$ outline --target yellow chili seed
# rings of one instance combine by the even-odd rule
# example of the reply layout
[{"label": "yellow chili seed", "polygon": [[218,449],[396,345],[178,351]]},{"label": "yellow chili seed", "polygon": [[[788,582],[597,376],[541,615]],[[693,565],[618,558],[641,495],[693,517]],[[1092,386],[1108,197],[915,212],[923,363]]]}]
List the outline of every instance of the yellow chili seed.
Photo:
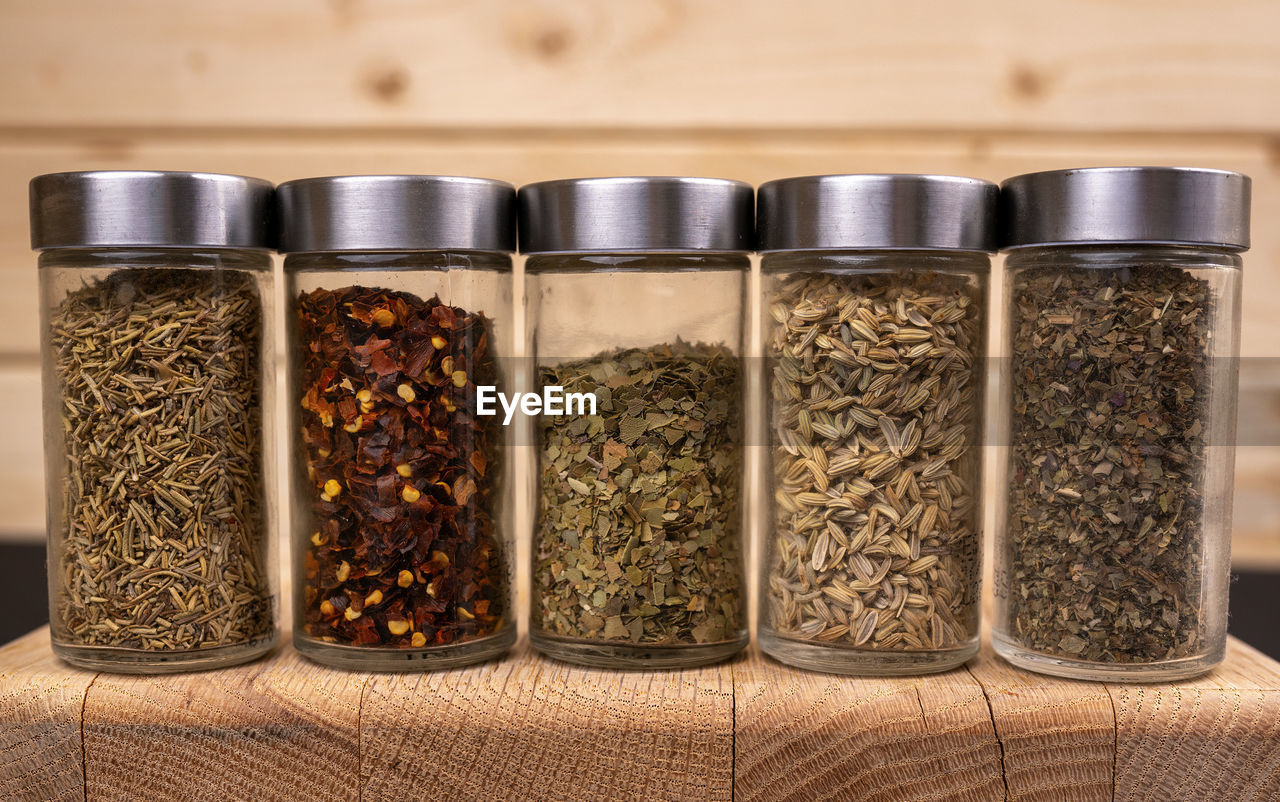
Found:
[{"label": "yellow chili seed", "polygon": [[402,588],[406,588],[412,585],[414,578],[413,574],[408,570],[401,570],[398,575],[397,580],[397,585]]},{"label": "yellow chili seed", "polygon": [[397,386],[397,395],[407,403],[413,402],[416,398],[416,394],[412,387],[405,383],[403,383]]},{"label": "yellow chili seed", "polygon": [[316,546],[320,546],[325,543],[327,539],[322,533],[317,531],[311,536],[311,540],[312,544]]},{"label": "yellow chili seed", "polygon": [[388,327],[392,325],[396,322],[396,318],[393,312],[385,308],[378,308],[372,315],[372,319],[375,324],[381,327]]},{"label": "yellow chili seed", "polygon": [[332,498],[336,498],[342,491],[342,485],[335,479],[329,479],[325,484],[323,489],[324,493]]},{"label": "yellow chili seed", "polygon": [[443,374],[451,374],[453,371],[453,367],[454,361],[452,356],[445,356],[441,362],[441,369]]},{"label": "yellow chili seed", "polygon": [[330,616],[335,615],[336,611],[331,602],[327,600],[323,600],[319,608],[323,616]]},{"label": "yellow chili seed", "polygon": [[474,620],[476,616],[465,608],[460,606],[456,609],[460,616],[468,620]]},{"label": "yellow chili seed", "polygon": [[344,430],[350,433],[358,433],[362,426],[362,419],[358,417],[356,420],[351,423],[344,426]]},{"label": "yellow chili seed", "polygon": [[387,622],[388,631],[395,636],[399,636],[404,634],[409,630],[409,625],[407,621],[402,619],[389,619]]},{"label": "yellow chili seed", "polygon": [[362,612],[351,607],[348,607],[344,613],[344,618],[348,621],[353,621],[361,617]]},{"label": "yellow chili seed", "polygon": [[371,391],[368,389],[359,390],[356,395],[357,400],[362,404],[370,402],[372,397]]},{"label": "yellow chili seed", "polygon": [[406,485],[402,490],[401,494],[404,501],[409,503],[413,503],[420,499],[421,493],[417,489],[410,485]]},{"label": "yellow chili seed", "polygon": [[452,373],[452,380],[455,387],[464,388],[467,382],[466,372],[459,370]]},{"label": "yellow chili seed", "polygon": [[423,647],[426,643],[426,638],[424,634],[420,632],[415,632],[411,639],[411,645],[415,647]]},{"label": "yellow chili seed", "polygon": [[349,578],[351,567],[344,559],[339,565],[336,570],[336,578],[339,583],[345,582]]},{"label": "yellow chili seed", "polygon": [[450,563],[449,556],[442,551],[435,550],[430,553],[431,561],[434,563],[438,563],[442,566],[448,566]]},{"label": "yellow chili seed", "polygon": [[384,599],[381,590],[374,590],[364,598],[364,606],[373,606],[378,604]]},{"label": "yellow chili seed", "polygon": [[399,475],[404,478],[408,478],[412,476],[412,470],[410,465],[406,463],[401,463],[396,466],[396,470]]},{"label": "yellow chili seed", "polygon": [[442,337],[438,335],[434,335],[431,339],[432,346],[438,350],[443,349],[447,345],[447,341]]}]

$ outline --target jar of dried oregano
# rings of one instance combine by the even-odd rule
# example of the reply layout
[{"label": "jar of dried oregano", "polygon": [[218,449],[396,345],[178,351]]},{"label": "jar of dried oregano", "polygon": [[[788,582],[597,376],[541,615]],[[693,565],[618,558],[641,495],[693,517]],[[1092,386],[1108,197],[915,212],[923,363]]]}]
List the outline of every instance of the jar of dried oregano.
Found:
[{"label": "jar of dried oregano", "polygon": [[766,507],[759,605],[759,637],[762,648],[776,659],[804,668],[850,674],[902,674],[940,671],[960,665],[977,653],[979,638],[982,433],[989,252],[994,250],[995,185],[978,179],[932,175],[833,175],[784,179],[764,184],[759,190],[759,229],[764,298],[762,306],[768,445],[761,497]]},{"label": "jar of dried oregano", "polygon": [[507,651],[516,635],[509,561],[514,557],[509,519],[510,431],[501,414],[484,415],[484,398],[511,391],[513,316],[511,251],[515,250],[515,187],[498,181],[446,176],[384,175],[317,178],[286,182],[278,191],[286,279],[295,605],[294,644],[306,657],[335,666],[378,671],[449,668],[485,660]]},{"label": "jar of dried oregano", "polygon": [[210,668],[242,662],[267,652],[276,643],[271,432],[273,421],[271,184],[257,179],[200,173],[88,172],[41,175],[30,182],[32,245],[40,254],[50,615],[53,649],[68,662],[94,669],[149,673]]},{"label": "jar of dried oregano", "polygon": [[1222,661],[1225,649],[1239,343],[1241,252],[1248,248],[1250,181],[1241,174],[1212,170],[1143,167],[1069,170],[1018,176],[1003,185],[1002,239],[1006,257],[1002,419],[1009,454],[998,522],[994,642],[997,653],[1022,668],[1081,679],[1170,680],[1198,675]]},{"label": "jar of dried oregano", "polygon": [[695,178],[601,178],[545,182],[520,189],[521,248],[528,253],[529,340],[535,349],[536,398],[537,511],[532,548],[531,642],[551,657],[602,667],[675,667],[709,663],[737,653],[747,642],[743,572],[743,376],[744,299],[753,229],[753,195],[749,186],[735,181]]}]

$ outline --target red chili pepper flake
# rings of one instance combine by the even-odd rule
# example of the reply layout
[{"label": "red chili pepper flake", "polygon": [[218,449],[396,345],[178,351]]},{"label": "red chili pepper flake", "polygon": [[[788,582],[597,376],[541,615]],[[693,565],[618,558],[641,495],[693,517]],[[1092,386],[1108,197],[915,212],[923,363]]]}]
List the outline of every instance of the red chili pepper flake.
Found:
[{"label": "red chili pepper flake", "polygon": [[[303,600],[305,633],[328,642],[364,646],[429,647],[488,636],[505,626],[507,572],[496,533],[495,510],[501,484],[500,419],[475,415],[475,385],[498,383],[489,343],[491,324],[483,315],[400,292],[365,286],[316,291],[300,295],[297,318],[296,381],[301,409],[298,426],[305,463],[299,485],[310,499],[299,511],[306,521]],[[457,371],[466,377],[461,387],[455,379]]]}]

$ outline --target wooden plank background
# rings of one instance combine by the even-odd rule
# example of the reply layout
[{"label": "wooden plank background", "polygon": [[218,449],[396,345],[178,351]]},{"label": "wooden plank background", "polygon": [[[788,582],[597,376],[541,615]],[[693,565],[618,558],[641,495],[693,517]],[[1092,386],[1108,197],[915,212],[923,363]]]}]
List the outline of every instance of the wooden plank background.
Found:
[{"label": "wooden plank background", "polygon": [[472,174],[515,182],[594,174],[705,174],[759,182],[784,175],[850,171],[944,172],[998,179],[1029,170],[1135,163],[1197,165],[1242,170],[1255,178],[1254,249],[1246,258],[1242,435],[1237,487],[1235,554],[1239,566],[1280,568],[1280,162],[1280,6],[1270,0],[1065,1],[1052,4],[981,0],[968,3],[733,0],[538,0],[524,3],[391,0],[165,2],[161,0],[49,0],[0,4],[0,318],[0,538],[40,539],[43,526],[40,444],[36,275],[27,243],[26,182],[34,174],[58,170],[140,168],[238,172],[278,180],[332,173],[395,172]]}]

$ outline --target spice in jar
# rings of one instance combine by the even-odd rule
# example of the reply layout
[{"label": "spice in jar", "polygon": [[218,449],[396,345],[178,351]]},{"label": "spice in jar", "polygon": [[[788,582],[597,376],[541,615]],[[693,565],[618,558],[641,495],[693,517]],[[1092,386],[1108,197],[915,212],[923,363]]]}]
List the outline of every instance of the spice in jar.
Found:
[{"label": "spice in jar", "polygon": [[961,646],[976,636],[978,605],[977,437],[981,407],[982,303],[968,290],[965,277],[929,272],[896,271],[891,274],[838,275],[802,272],[783,282],[770,309],[774,325],[769,343],[776,510],[767,588],[770,625],[780,636],[871,650],[940,650]]},{"label": "spice in jar", "polygon": [[49,332],[53,369],[60,392],[66,475],[60,494],[62,537],[53,541],[60,580],[57,584],[52,625],[59,640],[77,645],[173,652],[249,643],[273,636],[274,624],[267,566],[261,431],[262,304],[252,274],[232,271],[124,269],[69,293],[51,312]]},{"label": "spice in jar", "polygon": [[1210,294],[1208,281],[1176,266],[1147,265],[1134,267],[1022,271],[1014,274],[1012,333],[1012,421],[1006,571],[996,578],[1010,607],[1008,633],[1028,649],[1078,660],[1121,663],[1172,660],[1202,653],[1201,595],[1204,542],[1202,500],[1206,443]]},{"label": "spice in jar", "polygon": [[298,301],[297,382],[302,389],[300,426],[311,532],[304,557],[305,632],[328,642],[348,645],[422,648],[481,638],[499,631],[507,615],[506,568],[494,527],[501,471],[499,418],[475,416],[475,386],[498,384],[490,346],[491,324],[483,315],[443,303],[437,296],[427,302],[407,293],[367,286],[303,293]]},{"label": "spice in jar", "polygon": [[740,360],[725,347],[679,342],[669,345],[619,351],[539,368],[541,385],[563,387],[565,393],[594,393],[598,415],[543,416],[541,427],[541,503],[534,543],[534,626],[558,637],[652,645],[706,644],[732,640],[743,627],[739,543],[739,475],[741,460]]}]

